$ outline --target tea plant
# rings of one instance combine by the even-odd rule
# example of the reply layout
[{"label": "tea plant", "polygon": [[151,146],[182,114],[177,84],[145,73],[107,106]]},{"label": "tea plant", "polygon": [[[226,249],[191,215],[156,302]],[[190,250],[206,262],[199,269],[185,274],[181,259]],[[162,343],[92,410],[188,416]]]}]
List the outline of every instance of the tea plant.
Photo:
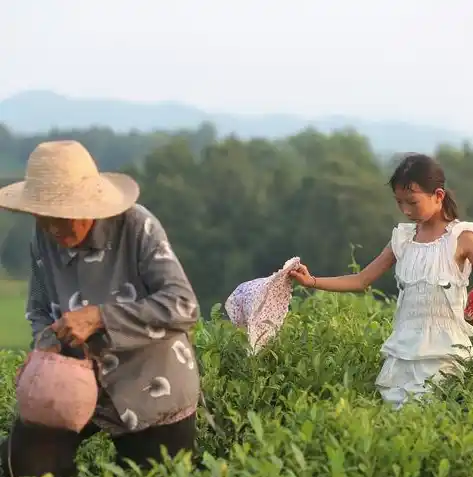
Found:
[{"label": "tea plant", "polygon": [[[283,328],[277,337],[256,356],[249,355],[246,335],[223,318],[220,306],[214,307],[210,321],[199,323],[193,334],[207,406],[215,421],[218,430],[213,429],[205,417],[203,409],[199,409],[197,451],[203,465],[200,471],[193,467],[190,456],[184,454],[153,469],[148,475],[178,477],[197,475],[212,477],[274,476],[301,477],[326,476],[339,477],[466,477],[471,475],[473,467],[473,412],[469,410],[473,400],[473,369],[468,366],[464,377],[446,380],[436,391],[429,402],[408,404],[401,411],[393,411],[383,404],[374,387],[374,382],[381,365],[380,346],[390,332],[394,303],[374,290],[362,295],[319,293],[295,297]],[[97,435],[80,449],[78,460],[82,476],[141,475],[140,471],[132,463],[130,469],[123,470],[110,463],[114,450],[105,436]],[[14,371],[23,358],[18,353],[2,352],[0,356],[2,387],[0,430],[6,434],[14,412]]]}]

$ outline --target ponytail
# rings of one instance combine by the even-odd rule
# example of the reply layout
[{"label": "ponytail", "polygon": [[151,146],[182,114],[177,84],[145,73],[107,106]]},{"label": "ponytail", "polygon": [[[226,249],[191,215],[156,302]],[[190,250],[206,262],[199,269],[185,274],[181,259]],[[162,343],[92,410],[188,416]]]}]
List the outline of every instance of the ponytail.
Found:
[{"label": "ponytail", "polygon": [[446,220],[453,220],[457,219],[459,215],[458,212],[458,207],[452,192],[445,188],[445,196],[443,201],[442,208],[443,213]]}]

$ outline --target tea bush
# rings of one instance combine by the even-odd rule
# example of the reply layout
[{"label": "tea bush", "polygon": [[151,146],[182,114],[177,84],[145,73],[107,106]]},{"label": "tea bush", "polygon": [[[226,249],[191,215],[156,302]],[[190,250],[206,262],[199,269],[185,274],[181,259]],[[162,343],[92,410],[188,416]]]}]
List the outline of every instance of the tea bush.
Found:
[{"label": "tea bush", "polygon": [[[394,303],[386,298],[376,299],[373,292],[362,295],[318,293],[308,296],[294,298],[284,328],[275,340],[257,356],[248,355],[246,335],[222,318],[219,306],[214,307],[210,321],[199,323],[193,335],[202,374],[202,384],[208,407],[217,425],[217,432],[212,428],[199,408],[198,454],[202,459],[204,470],[193,469],[189,455],[183,455],[154,468],[150,475],[180,477],[199,475],[211,477],[226,476],[270,477],[275,476],[307,477],[320,476],[343,477],[468,477],[473,473],[473,411],[469,410],[473,400],[473,378],[469,366],[463,378],[450,379],[437,389],[428,403],[411,403],[399,411],[393,411],[383,404],[373,385],[381,365],[380,346],[390,331]],[[82,475],[141,475],[134,466],[124,471],[111,464],[113,449],[106,437],[98,435],[81,447],[78,459]],[[0,429],[5,435],[14,412],[13,375],[23,356],[17,353],[3,352],[0,356],[0,372],[2,387]]]}]

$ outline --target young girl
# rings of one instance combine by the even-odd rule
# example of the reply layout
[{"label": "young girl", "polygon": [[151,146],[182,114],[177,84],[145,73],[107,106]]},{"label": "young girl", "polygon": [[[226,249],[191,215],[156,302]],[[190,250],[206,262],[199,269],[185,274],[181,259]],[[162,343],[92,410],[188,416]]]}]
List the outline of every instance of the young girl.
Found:
[{"label": "young girl", "polygon": [[[425,380],[429,378],[440,379],[442,372],[451,374],[462,370],[452,355],[469,359],[471,343],[469,337],[473,335],[473,327],[465,321],[464,314],[467,298],[467,287],[473,261],[473,223],[459,221],[456,204],[451,194],[445,188],[445,177],[441,166],[428,156],[415,154],[407,156],[396,169],[389,182],[400,210],[413,223],[401,223],[393,230],[391,240],[378,257],[358,274],[327,278],[313,277],[303,264],[290,275],[304,286],[334,292],[363,291],[395,264],[395,272],[399,293],[393,331],[380,350],[385,358],[384,364],[376,380],[376,385],[385,401],[400,409],[411,394],[418,398],[428,391]],[[453,345],[463,345],[467,350]]]}]

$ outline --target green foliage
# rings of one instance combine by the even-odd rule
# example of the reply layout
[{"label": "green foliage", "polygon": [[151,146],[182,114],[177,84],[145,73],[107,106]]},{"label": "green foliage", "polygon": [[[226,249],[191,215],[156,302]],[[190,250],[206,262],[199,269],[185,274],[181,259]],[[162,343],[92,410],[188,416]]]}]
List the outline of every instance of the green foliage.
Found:
[{"label": "green foliage", "polygon": [[24,350],[30,347],[31,340],[31,330],[30,323],[25,319],[26,296],[27,282],[10,280],[0,277],[0,300],[1,308],[0,331],[0,349],[20,349]]},{"label": "green foliage", "polygon": [[[199,471],[193,468],[189,456],[183,455],[154,470],[149,475],[176,477],[199,475],[210,477],[276,476],[299,477],[325,476],[336,477],[465,477],[470,476],[473,463],[473,412],[468,409],[473,403],[473,376],[470,368],[464,380],[454,379],[446,382],[437,390],[429,404],[413,403],[395,412],[382,403],[374,388],[374,381],[381,364],[379,349],[382,342],[389,334],[394,302],[374,298],[374,291],[362,295],[319,293],[309,295],[301,289],[294,299],[284,327],[275,340],[257,356],[249,355],[246,335],[221,317],[221,305],[214,305],[209,322],[199,322],[193,335],[202,375],[202,384],[208,407],[222,433],[214,432],[199,409],[198,453],[206,469]],[[114,450],[105,436],[98,435],[81,447],[79,460],[82,476],[102,475],[106,476],[139,475],[138,469],[122,471],[109,462]],[[15,352],[0,352],[0,371],[2,378],[0,430],[7,433],[13,410],[13,374],[22,357]],[[460,394],[464,403],[458,403]]]},{"label": "green foliage", "polygon": [[[315,275],[338,275],[344,272],[351,253],[347,243],[364,244],[357,251],[357,259],[363,267],[376,256],[389,240],[392,228],[401,219],[386,183],[394,163],[387,166],[374,153],[368,140],[350,128],[325,134],[310,128],[290,137],[273,140],[258,138],[243,140],[233,136],[218,139],[213,125],[204,123],[196,130],[165,132],[117,134],[106,128],[64,131],[54,130],[45,135],[19,137],[0,125],[0,153],[12,164],[17,164],[17,177],[22,177],[28,155],[40,141],[64,138],[78,139],[89,149],[102,170],[122,170],[135,177],[141,186],[140,202],[156,214],[163,224],[199,298],[203,311],[206,316],[212,304],[225,299],[239,282],[260,276],[266,276],[278,268],[291,256],[300,256]],[[28,245],[31,229],[29,222],[3,212],[0,216],[1,263],[11,278],[28,278]],[[450,187],[456,192],[466,219],[473,217],[469,178],[473,175],[473,153],[466,143],[460,150],[445,146],[439,147],[437,154],[446,171]],[[389,295],[396,292],[394,281],[388,274],[375,285]],[[4,175],[0,185],[13,181]]]},{"label": "green foliage", "polygon": [[12,216],[11,226],[5,234],[1,243],[0,252],[0,261],[3,267],[9,272],[9,276],[16,280],[20,279],[28,275],[30,270],[31,265],[29,260],[30,252],[29,248],[31,235],[34,225],[34,221],[33,217],[27,214],[21,214],[17,213]]},{"label": "green foliage", "polygon": [[[295,136],[275,142],[259,139],[244,141],[231,137],[209,144],[196,161],[188,140],[180,136],[148,156],[141,171],[134,174],[142,188],[141,202],[156,214],[163,223],[206,312],[211,304],[229,295],[236,284],[253,277],[264,276],[279,268],[290,256],[299,255],[317,275],[342,274],[351,255],[347,243],[364,243],[357,256],[363,266],[387,244],[396,218],[395,204],[385,186],[384,173],[366,140],[352,131],[342,131],[327,135],[308,130]],[[385,292],[394,292],[393,282],[388,277],[378,284]]]}]

